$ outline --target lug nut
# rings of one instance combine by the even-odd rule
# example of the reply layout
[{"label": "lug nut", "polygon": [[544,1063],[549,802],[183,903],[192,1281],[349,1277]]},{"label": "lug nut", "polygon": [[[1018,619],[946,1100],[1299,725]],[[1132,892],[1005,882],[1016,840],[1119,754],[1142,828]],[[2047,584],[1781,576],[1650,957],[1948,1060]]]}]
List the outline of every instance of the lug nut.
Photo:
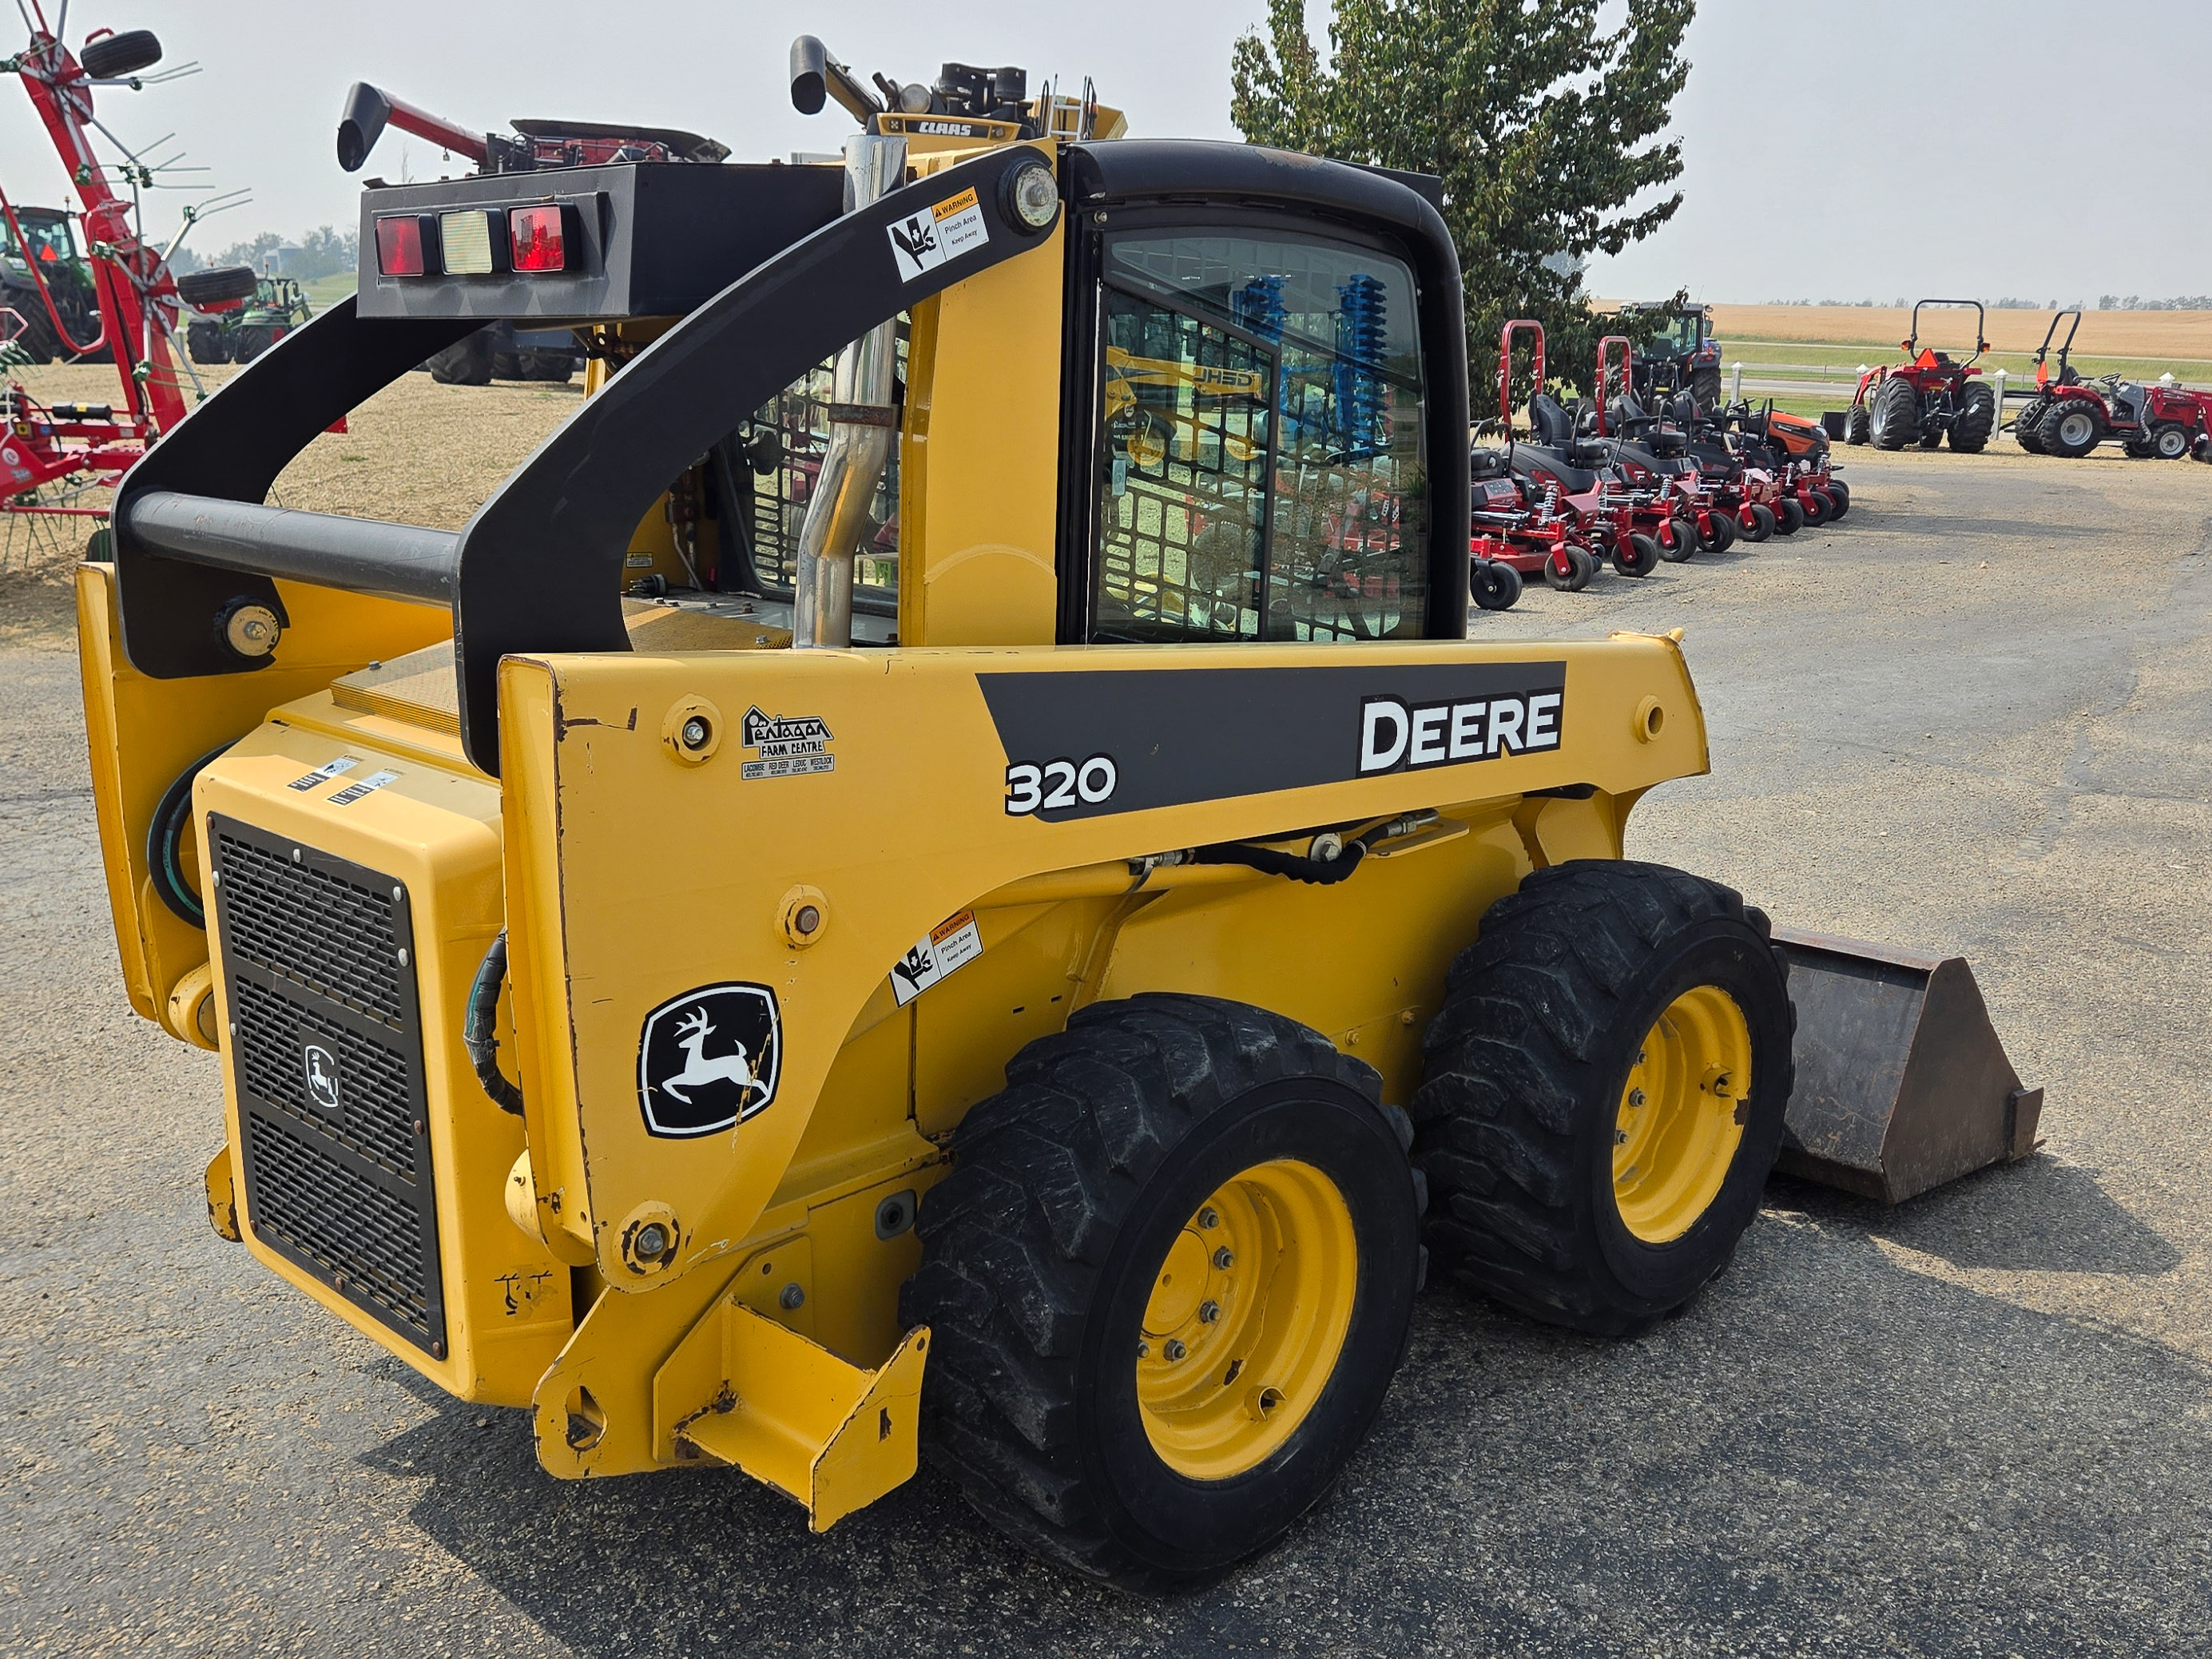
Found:
[{"label": "lug nut", "polygon": [[1218,1248],[1212,1259],[1212,1265],[1217,1270],[1226,1271],[1234,1265],[1235,1257],[1233,1253],[1227,1246]]},{"label": "lug nut", "polygon": [[1617,1130],[1614,1136],[1614,1144],[1618,1146],[1626,1144],[1629,1139],[1627,1132]]},{"label": "lug nut", "polygon": [[1645,1103],[1646,1097],[1645,1093],[1641,1088],[1631,1090],[1627,1097],[1627,1104],[1632,1108],[1639,1108]]},{"label": "lug nut", "polygon": [[1170,1362],[1179,1361],[1185,1358],[1188,1351],[1184,1344],[1178,1339],[1170,1339],[1164,1346],[1164,1357]]},{"label": "lug nut", "polygon": [[1219,1224],[1218,1212],[1209,1206],[1200,1212],[1198,1218],[1200,1227],[1207,1229],[1211,1229]]},{"label": "lug nut", "polygon": [[1218,1302],[1208,1300],[1201,1304],[1199,1310],[1199,1317],[1201,1322],[1210,1324],[1216,1322],[1220,1319],[1221,1310]]},{"label": "lug nut", "polygon": [[1151,1346],[1147,1340],[1140,1339],[1137,1345],[1137,1352],[1139,1358],[1149,1357],[1151,1352]]}]

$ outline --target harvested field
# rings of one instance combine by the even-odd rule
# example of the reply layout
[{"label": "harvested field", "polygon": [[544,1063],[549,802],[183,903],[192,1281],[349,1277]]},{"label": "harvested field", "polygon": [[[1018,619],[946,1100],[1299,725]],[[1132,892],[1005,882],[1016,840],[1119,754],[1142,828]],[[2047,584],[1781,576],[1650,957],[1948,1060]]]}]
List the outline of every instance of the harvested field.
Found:
[{"label": "harvested field", "polygon": [[[1911,325],[1911,308],[1881,307],[1717,305],[1712,307],[1715,332],[1724,343],[1734,339],[1863,345],[1893,352]],[[2083,317],[2075,348],[2085,356],[2212,362],[2212,312],[2088,312]],[[2032,353],[2041,343],[2051,313],[2047,310],[1988,311],[1985,331],[1994,350]],[[1923,311],[1923,342],[1943,347],[1972,343],[1972,314],[1970,310]]]}]

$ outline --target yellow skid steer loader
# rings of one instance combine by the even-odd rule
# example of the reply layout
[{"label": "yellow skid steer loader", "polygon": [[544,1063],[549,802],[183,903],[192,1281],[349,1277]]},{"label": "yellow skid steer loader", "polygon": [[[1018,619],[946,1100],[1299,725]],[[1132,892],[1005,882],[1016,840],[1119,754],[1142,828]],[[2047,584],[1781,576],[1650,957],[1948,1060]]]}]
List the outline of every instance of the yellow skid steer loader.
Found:
[{"label": "yellow skid steer loader", "polygon": [[[508,170],[365,191],[359,290],[239,373],[133,470],[116,506],[113,562],[86,563],[78,585],[88,728],[112,921],[134,1007],[224,1060],[226,1135],[206,1174],[211,1219],[275,1274],[459,1398],[532,1407],[543,1465],[568,1478],[728,1463],[791,1495],[819,1530],[909,1479],[924,1449],[1000,1527],[1079,1571],[1139,1587],[1203,1577],[1267,1545],[1328,1488],[1376,1416],[1430,1261],[1511,1307],[1588,1332],[1633,1332],[1686,1303],[1729,1260],[1777,1161],[1889,1200],[2032,1146],[2035,1101],[2008,1072],[1965,968],[1780,933],[1724,886],[1622,857],[1626,819],[1646,790],[1708,768],[1702,714],[1675,639],[1470,642],[1467,375],[1459,267],[1426,180],[1250,147],[1120,139],[1115,112],[978,70],[875,95],[803,39],[793,88],[863,118],[841,167],[658,161]],[[576,328],[592,351],[594,392],[457,534],[264,506],[278,471],[333,420],[442,348],[500,319]]]}]

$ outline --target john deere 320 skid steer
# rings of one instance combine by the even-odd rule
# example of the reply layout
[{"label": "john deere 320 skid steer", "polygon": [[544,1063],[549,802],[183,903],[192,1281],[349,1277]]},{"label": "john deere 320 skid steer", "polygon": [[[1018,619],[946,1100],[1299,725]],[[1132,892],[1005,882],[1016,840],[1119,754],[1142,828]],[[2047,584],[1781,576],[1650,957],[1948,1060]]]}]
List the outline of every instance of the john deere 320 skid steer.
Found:
[{"label": "john deere 320 skid steer", "polygon": [[[459,1397],[533,1408],[541,1462],[567,1478],[727,1463],[786,1492],[823,1528],[908,1480],[923,1448],[1000,1527],[1080,1571],[1140,1586],[1200,1578],[1266,1545],[1327,1490],[1377,1417],[1430,1263],[1527,1315],[1596,1333],[1633,1332],[1684,1304],[1729,1260],[1775,1162],[1890,1200],[2031,1146],[2036,1125],[1962,966],[1778,935],[1730,890],[1622,856],[1625,821],[1646,790],[1707,768],[1703,716],[1675,639],[1470,643],[1467,373],[1458,264],[1425,180],[1249,147],[1121,139],[1115,112],[952,64],[934,88],[860,82],[802,39],[793,95],[862,118],[841,167],[647,159],[503,168],[364,193],[359,295],[278,342],[136,467],[116,506],[114,559],[82,567],[79,617],[95,794],[123,973],[138,1012],[224,1060],[226,1138],[206,1172],[212,1222],[276,1275]],[[500,319],[582,331],[594,392],[457,534],[264,506],[277,472],[335,418],[440,349]]]}]

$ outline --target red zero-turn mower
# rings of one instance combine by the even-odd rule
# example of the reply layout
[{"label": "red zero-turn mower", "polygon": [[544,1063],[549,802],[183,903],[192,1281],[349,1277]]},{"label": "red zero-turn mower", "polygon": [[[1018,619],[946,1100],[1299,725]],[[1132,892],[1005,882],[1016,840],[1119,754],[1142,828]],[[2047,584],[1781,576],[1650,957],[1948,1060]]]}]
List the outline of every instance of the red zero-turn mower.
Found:
[{"label": "red zero-turn mower", "polygon": [[[1911,335],[1903,342],[1905,362],[1878,367],[1860,378],[1844,422],[1845,441],[1893,451],[1916,441],[1922,448],[1936,448],[1948,434],[1954,451],[1970,453],[1983,451],[1997,423],[1996,392],[1972,364],[1989,348],[1984,332],[1985,313],[1978,300],[1922,300],[1913,308]],[[1942,351],[1918,346],[1918,319],[1923,307],[1969,307],[1976,312],[1975,351],[1964,363],[1954,362]]]},{"label": "red zero-turn mower", "polygon": [[1507,610],[1520,598],[1523,576],[1542,574],[1550,586],[1563,591],[1581,591],[1599,568],[1600,556],[1589,541],[1583,513],[1565,499],[1566,480],[1531,465],[1532,455],[1515,438],[1510,413],[1511,347],[1517,331],[1533,331],[1532,375],[1538,389],[1544,384],[1544,337],[1540,324],[1517,319],[1507,324],[1502,332],[1498,381],[1504,448],[1474,447],[1470,451],[1471,501],[1470,545],[1472,598],[1480,608]]},{"label": "red zero-turn mower", "polygon": [[[2036,383],[2013,428],[2016,441],[2027,452],[2080,459],[2104,442],[2118,442],[2131,457],[2179,459],[2195,452],[2201,458],[2212,457],[2212,394],[2165,385],[2130,382],[2115,374],[2091,379],[2083,377],[2069,364],[2070,349],[2082,315],[2077,308],[2055,313],[2035,357]],[[2071,318],[2065,337],[2057,344],[2056,369],[2049,361],[2058,324]]]}]

